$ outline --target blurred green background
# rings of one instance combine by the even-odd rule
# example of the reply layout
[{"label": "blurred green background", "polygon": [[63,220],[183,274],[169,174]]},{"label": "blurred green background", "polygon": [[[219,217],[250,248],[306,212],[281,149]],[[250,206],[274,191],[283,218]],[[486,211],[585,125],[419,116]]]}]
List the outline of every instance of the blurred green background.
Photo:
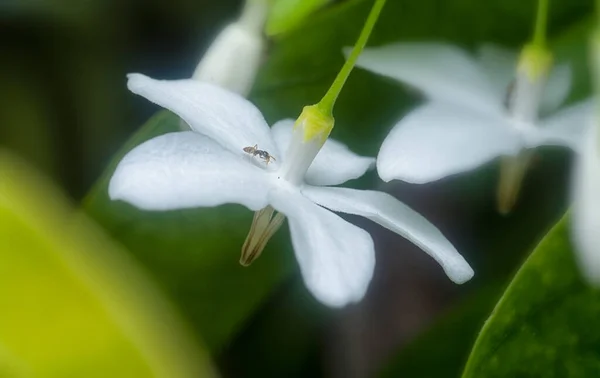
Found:
[{"label": "blurred green background", "polygon": [[[227,0],[85,0],[0,0],[0,146],[10,148],[52,178],[75,202],[84,201],[86,211],[146,269],[191,326],[193,337],[206,344],[222,377],[458,377],[480,327],[526,254],[567,209],[568,180],[572,155],[554,147],[539,150],[514,213],[505,218],[495,212],[495,188],[498,172],[497,161],[471,172],[421,186],[395,182],[383,185],[374,172],[351,185],[388,191],[422,213],[448,237],[473,266],[477,276],[465,286],[454,286],[430,258],[402,238],[362,219],[347,217],[372,233],[377,249],[377,271],[366,298],[359,304],[336,312],[320,305],[305,291],[295,264],[285,226],[251,269],[238,266],[238,252],[253,215],[237,207],[162,213],[145,213],[106,199],[106,181],[116,160],[134,144],[178,127],[176,118],[164,112],[147,121],[159,108],[125,90],[125,73],[138,72],[162,79],[188,78],[214,35],[240,12],[241,1]],[[319,100],[343,62],[340,48],[353,44],[372,1],[332,1],[289,28],[285,22],[275,32],[251,98],[270,121],[297,116],[303,106]],[[536,6],[534,0],[389,0],[369,44],[376,45],[401,40],[442,40],[473,49],[486,41],[517,49],[530,37]],[[358,153],[374,155],[393,123],[420,98],[399,84],[355,69],[338,103],[333,137],[342,140]],[[570,102],[587,96],[590,90],[586,51],[592,8],[592,0],[555,0],[550,2],[549,37],[558,61],[570,61],[576,73]]]}]

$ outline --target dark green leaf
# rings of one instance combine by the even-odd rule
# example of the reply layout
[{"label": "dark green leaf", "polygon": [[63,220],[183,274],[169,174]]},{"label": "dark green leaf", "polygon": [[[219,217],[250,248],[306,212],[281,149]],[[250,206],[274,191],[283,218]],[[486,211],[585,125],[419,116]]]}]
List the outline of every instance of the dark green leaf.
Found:
[{"label": "dark green leaf", "polygon": [[583,282],[574,260],[573,249],[570,239],[568,217],[565,217],[549,232],[522,267],[515,277],[482,330],[467,364],[463,377],[594,377],[600,375],[600,330],[593,326],[600,317],[600,293]]}]

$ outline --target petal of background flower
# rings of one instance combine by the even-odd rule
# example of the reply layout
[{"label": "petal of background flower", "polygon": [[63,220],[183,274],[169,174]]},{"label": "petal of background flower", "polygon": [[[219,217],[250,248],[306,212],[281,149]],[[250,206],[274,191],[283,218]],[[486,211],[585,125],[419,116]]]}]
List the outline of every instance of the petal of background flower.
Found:
[{"label": "petal of background flower", "polygon": [[[517,66],[519,57],[517,52],[515,51],[491,44],[484,44],[478,50],[478,61],[492,84],[495,92],[501,102],[506,98],[508,90],[516,74]],[[555,110],[564,102],[568,95],[571,87],[572,73],[569,64],[563,64],[553,67],[546,81],[540,103],[540,113],[547,114]]]},{"label": "petal of background flower", "polygon": [[566,146],[578,151],[582,144],[582,135],[590,123],[593,111],[594,99],[589,99],[577,103],[561,110],[555,114],[542,121],[539,128],[539,136],[535,141],[528,143],[533,147],[541,145],[561,145]]},{"label": "petal of background flower", "polygon": [[[354,153],[344,144],[333,139],[329,138],[325,143],[309,168],[305,177],[306,182],[315,185],[339,185],[349,180],[358,178],[365,174],[366,171],[374,166],[375,162],[375,158],[361,156]],[[273,137],[279,149],[282,153],[286,152],[291,139],[293,126],[295,121],[291,119],[286,119],[279,121],[273,125],[272,130]]]},{"label": "petal of background flower", "polygon": [[303,196],[298,190],[283,188],[271,191],[270,200],[272,207],[288,216],[293,247],[306,286],[319,301],[331,307],[341,307],[353,302],[357,302],[362,299],[372,278],[375,264],[374,246],[371,236],[364,230],[351,224],[335,214],[315,204]]},{"label": "petal of background flower", "polygon": [[419,247],[439,263],[452,281],[459,284],[466,282],[473,277],[474,273],[471,267],[439,230],[422,216],[387,193],[375,191],[367,191],[344,188],[305,186],[302,191],[304,195],[318,204],[335,211],[363,216],[404,237]]},{"label": "petal of background flower", "polygon": [[553,67],[545,83],[540,103],[540,113],[545,114],[549,114],[557,110],[564,102],[570,93],[572,81],[572,72],[570,66],[567,64],[562,64]]},{"label": "petal of background flower", "polygon": [[598,123],[587,121],[586,139],[582,141],[582,152],[578,157],[573,183],[573,198],[572,229],[573,241],[576,248],[579,265],[586,278],[596,286],[600,286],[600,214],[598,210],[600,206],[600,153],[598,145]]},{"label": "petal of background flower", "polygon": [[365,49],[358,59],[357,66],[361,67],[373,72],[396,79],[415,87],[423,92],[429,98],[433,100],[451,103],[481,110],[500,110],[502,104],[498,99],[491,84],[476,61],[460,49],[454,46],[440,43],[397,43],[378,47]]},{"label": "petal of background flower", "polygon": [[447,176],[473,169],[501,155],[512,155],[517,153],[521,147],[519,136],[502,118],[489,116],[462,108],[440,103],[428,103],[411,112],[397,123],[382,144],[377,160],[377,167],[380,177],[385,181],[397,179],[412,183],[424,183],[437,180]]},{"label": "petal of background flower", "polygon": [[505,100],[509,87],[515,76],[518,58],[517,52],[509,49],[492,44],[485,44],[480,46],[477,52],[477,58],[482,69],[485,73],[493,87],[493,90],[500,102]]},{"label": "petal of background flower", "polygon": [[177,80],[155,80],[141,74],[129,74],[128,87],[131,91],[146,98],[151,101],[174,112],[184,120],[195,131],[210,137],[226,148],[237,154],[243,154],[242,148],[257,144],[260,149],[265,150],[275,155],[279,153],[271,137],[270,130],[260,111],[249,101],[234,93],[210,84],[191,79]]},{"label": "petal of background flower", "polygon": [[243,158],[233,154],[208,137],[190,131],[165,134],[152,139],[133,149],[122,159],[112,177],[109,186],[109,194],[112,199],[125,201],[145,210],[167,210],[198,207],[208,207],[228,203],[239,203],[255,211],[267,205],[267,198],[269,183],[266,171],[255,166]]}]

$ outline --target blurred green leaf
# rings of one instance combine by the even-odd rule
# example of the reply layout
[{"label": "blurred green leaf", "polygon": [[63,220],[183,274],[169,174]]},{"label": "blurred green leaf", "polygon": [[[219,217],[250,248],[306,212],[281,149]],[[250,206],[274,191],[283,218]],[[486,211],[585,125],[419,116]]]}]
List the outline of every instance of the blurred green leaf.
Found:
[{"label": "blurred green leaf", "polygon": [[45,173],[54,177],[58,176],[57,142],[53,139],[52,130],[57,126],[53,116],[53,109],[52,104],[44,92],[43,83],[30,73],[32,62],[20,56],[12,56],[0,60],[0,72],[2,72],[2,86],[0,86],[0,98],[6,99],[10,105],[3,107],[0,113],[0,137],[0,147],[9,148],[33,163]]},{"label": "blurred green leaf", "polygon": [[127,151],[146,140],[158,135],[179,130],[179,119],[171,113],[164,111],[151,118],[117,155],[105,173],[86,199],[84,205],[88,213],[131,251],[154,275],[159,282],[176,301],[211,350],[216,351],[221,349],[269,294],[291,270],[293,259],[287,235],[280,231],[267,247],[261,256],[252,266],[244,268],[239,263],[241,248],[252,220],[252,212],[241,206],[235,205],[166,212],[152,212],[142,211],[122,202],[116,202],[109,199],[107,189],[109,180],[118,162]]},{"label": "blurred green leaf", "polygon": [[501,299],[483,328],[467,364],[463,377],[594,377],[600,375],[600,330],[594,327],[600,315],[600,292],[583,282],[573,257],[573,251],[569,235],[569,219],[565,216],[545,237],[519,271]]},{"label": "blurred green leaf", "polygon": [[51,186],[15,158],[0,151],[0,227],[2,234],[0,243],[0,376],[9,377],[213,377],[206,354],[191,341],[185,328],[134,264],[115,247],[83,214],[74,212]]},{"label": "blurred green leaf", "polygon": [[266,31],[267,35],[276,35],[290,30],[299,25],[304,19],[306,17],[316,10],[331,2],[333,0],[273,0],[273,4],[271,9],[266,27]]},{"label": "blurred green leaf", "polygon": [[82,1],[60,0],[2,0],[0,3],[0,21],[6,20],[13,21],[16,19],[23,20],[30,19],[44,21],[51,21],[57,24],[84,27],[87,23],[94,22],[96,17],[105,13],[112,1],[104,0],[90,0]]}]

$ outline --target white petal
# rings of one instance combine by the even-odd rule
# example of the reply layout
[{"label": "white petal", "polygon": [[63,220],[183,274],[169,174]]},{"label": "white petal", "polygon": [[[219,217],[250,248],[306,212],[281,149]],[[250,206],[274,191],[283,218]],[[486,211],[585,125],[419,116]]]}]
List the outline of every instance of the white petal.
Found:
[{"label": "white petal", "polygon": [[251,103],[239,95],[213,85],[190,79],[182,80],[155,80],[140,74],[129,74],[128,87],[131,91],[144,97],[153,102],[174,112],[186,122],[193,130],[210,137],[226,148],[237,154],[243,154],[242,148],[258,144],[260,149],[268,151],[274,155],[278,154],[270,133],[269,128],[260,111]]},{"label": "white petal", "polygon": [[519,151],[519,134],[510,127],[504,119],[475,112],[469,110],[438,103],[429,103],[411,112],[397,123],[382,144],[377,160],[378,173],[384,181],[398,179],[412,183],[424,183],[440,179],[447,176],[473,169],[501,155],[512,155]]},{"label": "white petal", "polygon": [[540,135],[532,146],[545,145],[563,145],[571,148],[577,151],[581,145],[582,135],[585,129],[589,124],[593,113],[594,99],[588,99],[566,108],[546,119],[541,124],[539,130]]},{"label": "white petal", "polygon": [[375,191],[364,191],[345,188],[323,187],[314,187],[306,186],[302,191],[305,196],[319,204],[332,210],[366,217],[388,229],[401,235],[419,247],[438,262],[452,281],[459,284],[463,283],[472,278],[474,273],[469,265],[453,246],[436,227],[419,214],[390,195],[386,193]]},{"label": "white petal", "polygon": [[[366,171],[374,166],[375,159],[370,157],[364,157],[356,154],[349,150],[347,146],[340,142],[330,138],[325,143],[310,166],[305,177],[305,181],[314,185],[339,185],[349,180],[361,177]],[[280,151],[286,152],[292,136],[292,131],[294,124],[294,120],[290,119],[286,119],[280,121],[273,125],[272,130],[273,137]]]},{"label": "white petal", "polygon": [[306,286],[318,300],[329,306],[340,307],[350,303],[359,301],[364,295],[372,277],[375,263],[374,247],[372,239],[367,232],[349,223],[330,211],[318,206],[301,195],[299,191],[282,188],[271,192],[271,204],[274,208],[288,216],[293,246],[301,271]]},{"label": "white petal", "polygon": [[491,44],[483,44],[478,51],[478,59],[482,68],[486,74],[493,87],[498,99],[503,101],[506,98],[508,90],[515,76],[517,65],[518,56],[515,51]]},{"label": "white petal", "polygon": [[600,287],[600,166],[600,157],[598,125],[588,123],[589,127],[583,146],[583,150],[578,159],[574,179],[574,194],[572,223],[573,231],[573,240],[576,248],[579,264],[586,278],[593,283]]},{"label": "white petal", "polygon": [[144,210],[165,210],[214,206],[226,203],[239,203],[253,210],[257,210],[267,205],[267,197],[269,186],[266,172],[250,163],[243,158],[235,155],[226,150],[209,138],[191,131],[171,133],[156,137],[134,148],[122,159],[112,177],[109,186],[109,194],[112,199],[126,201]]},{"label": "white petal", "polygon": [[565,100],[570,92],[572,79],[572,72],[570,66],[567,64],[560,64],[562,65],[555,66],[550,73],[545,84],[540,104],[540,112],[546,114],[555,111]]},{"label": "white petal", "polygon": [[[478,52],[478,59],[487,76],[494,88],[494,92],[498,94],[498,98],[502,100],[506,97],[508,89],[516,74],[518,58],[518,54],[514,51],[490,44],[486,44],[481,46]],[[546,114],[555,110],[562,104],[568,95],[570,90],[572,75],[570,67],[566,64],[562,64],[553,68],[545,84],[540,104],[540,111]]]},{"label": "white petal", "polygon": [[438,43],[399,43],[379,47],[365,49],[357,61],[357,66],[362,67],[376,73],[396,79],[415,87],[423,92],[428,98],[478,109],[501,109],[501,103],[494,92],[492,86],[481,69],[475,61],[462,50],[454,46]]},{"label": "white petal", "polygon": [[262,35],[246,28],[238,23],[233,23],[224,28],[206,52],[195,70],[193,78],[200,81],[211,83],[246,97],[252,88],[260,63],[264,46]]}]

